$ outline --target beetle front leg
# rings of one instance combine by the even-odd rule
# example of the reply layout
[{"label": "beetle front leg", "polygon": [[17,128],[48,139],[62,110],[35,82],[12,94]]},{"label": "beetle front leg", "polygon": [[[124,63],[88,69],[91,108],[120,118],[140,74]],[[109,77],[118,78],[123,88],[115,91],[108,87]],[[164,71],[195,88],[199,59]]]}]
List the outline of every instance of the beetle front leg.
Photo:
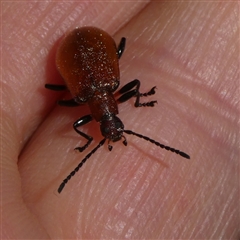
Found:
[{"label": "beetle front leg", "polygon": [[75,122],[74,121],[73,127],[76,132],[80,135],[88,140],[86,144],[84,146],[80,147],[76,147],[75,150],[78,150],[80,152],[84,151],[90,144],[92,142],[93,138],[90,136],[84,133],[79,130],[78,131],[78,127],[79,127],[88,123],[93,120],[92,116],[91,115],[88,115],[84,116],[79,119]]},{"label": "beetle front leg", "polygon": [[[142,103],[140,103],[140,97],[142,97],[149,96],[155,94],[155,91],[156,87],[154,87],[149,91],[145,93],[140,93],[139,91],[140,85],[140,81],[137,79],[134,80],[128,83],[124,86],[116,93],[121,94],[123,95],[116,100],[120,103],[124,102],[128,100],[133,97],[136,97],[135,106],[136,107],[153,107],[156,102],[157,104],[157,101],[153,101]],[[133,89],[134,88],[136,89]],[[132,89],[134,90],[131,90]]]}]

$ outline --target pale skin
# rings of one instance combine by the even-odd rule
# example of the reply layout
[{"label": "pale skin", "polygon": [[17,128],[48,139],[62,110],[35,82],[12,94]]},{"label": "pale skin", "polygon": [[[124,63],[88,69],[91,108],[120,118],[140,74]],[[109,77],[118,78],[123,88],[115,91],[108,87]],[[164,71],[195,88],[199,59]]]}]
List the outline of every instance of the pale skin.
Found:
[{"label": "pale skin", "polygon": [[[236,2],[202,3],[186,2],[146,3],[129,2],[121,3],[20,3],[2,4],[2,85],[1,123],[2,127],[1,160],[1,178],[2,239],[48,239],[94,239],[98,238],[109,239],[239,239],[239,187],[238,183],[239,155],[238,142],[239,138],[239,51],[238,6]],[[121,79],[121,86],[135,78],[140,79],[142,92],[149,90],[152,86],[157,86],[157,93],[145,100],[157,100],[158,104],[153,108],[133,108],[134,100],[119,105],[119,116],[126,128],[148,136],[162,143],[186,152],[192,157],[188,160],[160,148],[134,136],[126,135],[128,146],[124,146],[121,142],[113,143],[113,151],[109,152],[106,144],[93,155],[67,184],[60,195],[56,191],[62,181],[102,138],[98,123],[93,122],[83,127],[83,131],[93,136],[94,140],[90,147],[83,153],[74,152],[74,148],[84,144],[84,139],[73,130],[72,124],[75,120],[88,112],[87,106],[75,108],[60,107],[56,105],[56,100],[71,97],[68,93],[59,94],[43,88],[46,83],[63,84],[62,80],[55,68],[54,57],[58,41],[65,32],[76,27],[85,25],[96,26],[110,33],[118,43],[122,36],[127,38],[126,49],[120,61]]]}]

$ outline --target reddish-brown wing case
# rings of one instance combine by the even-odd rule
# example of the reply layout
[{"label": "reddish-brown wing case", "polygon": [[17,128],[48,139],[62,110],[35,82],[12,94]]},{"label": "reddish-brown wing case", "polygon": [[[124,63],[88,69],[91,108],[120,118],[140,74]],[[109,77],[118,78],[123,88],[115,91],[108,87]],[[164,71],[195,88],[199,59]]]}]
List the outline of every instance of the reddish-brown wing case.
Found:
[{"label": "reddish-brown wing case", "polygon": [[104,92],[108,91],[112,92],[116,90],[119,84],[119,77],[120,79],[119,71],[117,47],[112,37],[104,31],[94,27],[83,27],[81,28],[77,28],[68,34],[65,37],[60,44],[56,57],[56,65],[66,84],[73,97],[80,103],[87,102],[93,95],[96,89],[99,91],[103,90]]}]

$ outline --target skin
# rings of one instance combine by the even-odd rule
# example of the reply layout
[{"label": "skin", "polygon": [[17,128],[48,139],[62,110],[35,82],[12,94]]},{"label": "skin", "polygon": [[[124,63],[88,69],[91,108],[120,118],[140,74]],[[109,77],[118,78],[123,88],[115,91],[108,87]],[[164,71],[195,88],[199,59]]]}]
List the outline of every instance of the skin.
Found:
[{"label": "skin", "polygon": [[[19,238],[32,239],[94,239],[98,238],[115,239],[238,239],[239,235],[239,128],[239,80],[238,7],[237,2],[214,2],[210,3],[172,2],[76,3],[39,3],[18,2],[2,4],[2,64],[1,145],[1,183],[2,239],[15,239]],[[127,37],[127,45],[120,62],[121,76],[121,86],[135,78],[140,79],[142,93],[157,85],[157,93],[145,100],[157,100],[158,104],[153,108],[135,109],[131,100],[119,106],[120,116],[126,128],[148,136],[162,143],[179,149],[189,154],[191,159],[187,160],[136,137],[126,135],[128,146],[124,146],[121,142],[113,143],[113,151],[109,152],[106,144],[91,157],[65,187],[60,195],[56,191],[61,182],[102,138],[98,123],[93,122],[83,127],[84,131],[94,137],[94,141],[84,153],[74,152],[74,148],[83,144],[85,140],[78,136],[71,126],[74,121],[85,114],[89,113],[87,106],[76,108],[67,108],[56,106],[56,100],[70,97],[68,93],[57,93],[44,89],[44,83],[62,84],[62,80],[55,67],[54,58],[58,42],[63,34],[75,26],[94,25],[110,33],[118,43],[122,36]]]}]

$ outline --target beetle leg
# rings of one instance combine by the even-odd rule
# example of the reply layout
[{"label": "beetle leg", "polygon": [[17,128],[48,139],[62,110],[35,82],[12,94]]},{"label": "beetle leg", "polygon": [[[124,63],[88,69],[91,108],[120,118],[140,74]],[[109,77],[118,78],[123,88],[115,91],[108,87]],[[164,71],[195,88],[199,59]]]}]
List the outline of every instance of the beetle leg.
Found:
[{"label": "beetle leg", "polygon": [[[153,107],[156,102],[157,104],[157,101],[153,101],[142,103],[140,103],[140,97],[147,96],[155,94],[155,88],[157,87],[154,87],[149,91],[145,93],[140,93],[139,91],[140,85],[140,81],[137,79],[134,80],[128,83],[120,89],[117,93],[118,94],[123,94],[116,100],[120,103],[124,102],[128,100],[133,97],[136,97],[135,106],[136,107]],[[136,89],[133,89],[134,88]],[[131,90],[132,89],[134,90]]]},{"label": "beetle leg", "polygon": [[64,85],[49,84],[45,84],[45,88],[55,91],[62,91],[67,90],[67,87]]},{"label": "beetle leg", "polygon": [[118,55],[118,59],[120,59],[124,51],[126,43],[126,38],[122,37],[120,43],[119,43],[117,51]]},{"label": "beetle leg", "polygon": [[74,99],[70,99],[68,100],[59,100],[58,103],[60,106],[71,107],[76,107],[82,104],[77,103]]},{"label": "beetle leg", "polygon": [[[77,103],[74,99],[70,99],[68,100],[62,100],[58,101],[58,103],[60,106],[71,107],[75,107],[80,105],[82,104]],[[68,90],[66,86],[64,85],[47,84],[46,85],[45,83],[45,88],[55,91],[61,91]]]},{"label": "beetle leg", "polygon": [[79,130],[78,131],[78,127],[79,127],[88,123],[93,120],[92,116],[90,115],[86,115],[82,117],[81,118],[74,122],[73,127],[76,132],[80,135],[88,140],[88,141],[84,146],[80,147],[76,147],[75,150],[78,150],[80,152],[84,151],[90,144],[92,142],[93,138],[90,136],[84,133]]}]

